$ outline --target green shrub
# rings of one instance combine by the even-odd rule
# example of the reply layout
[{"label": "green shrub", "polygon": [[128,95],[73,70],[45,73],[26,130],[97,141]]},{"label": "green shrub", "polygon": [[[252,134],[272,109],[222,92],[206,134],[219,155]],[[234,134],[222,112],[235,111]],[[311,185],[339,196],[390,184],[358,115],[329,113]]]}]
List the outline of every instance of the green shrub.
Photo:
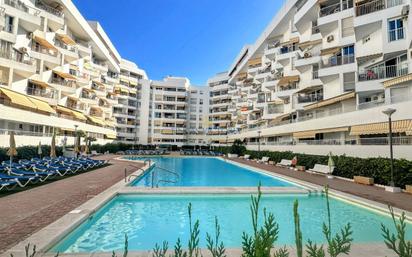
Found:
[{"label": "green shrub", "polygon": [[[390,174],[390,159],[381,157],[373,158],[366,158],[350,157],[343,155],[339,156],[334,156],[335,168],[333,175],[353,179],[353,176],[365,176],[374,178],[375,183],[387,185],[391,179]],[[264,156],[270,157],[270,161],[279,162],[283,159],[291,159],[296,156],[298,160],[298,165],[304,166],[307,168],[313,168],[315,164],[322,164],[327,165],[329,156],[325,156],[295,153],[288,151],[281,152],[261,151],[260,152],[248,150],[243,153],[245,154],[249,154],[252,159],[260,159]],[[394,162],[394,175],[395,185],[403,187],[408,184],[412,184],[412,162],[404,159],[396,159]]]}]

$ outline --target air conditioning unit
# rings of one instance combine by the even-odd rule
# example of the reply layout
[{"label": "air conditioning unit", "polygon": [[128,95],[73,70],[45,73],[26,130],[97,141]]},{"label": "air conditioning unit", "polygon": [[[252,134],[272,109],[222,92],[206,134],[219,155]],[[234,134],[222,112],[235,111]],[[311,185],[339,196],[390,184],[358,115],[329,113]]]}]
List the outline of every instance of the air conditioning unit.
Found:
[{"label": "air conditioning unit", "polygon": [[308,58],[312,57],[312,54],[309,52],[305,52],[304,54],[304,58]]},{"label": "air conditioning unit", "polygon": [[404,15],[405,20],[409,14],[409,5],[405,6],[403,6],[401,13],[403,17]]},{"label": "air conditioning unit", "polygon": [[333,35],[329,35],[327,38],[327,42],[330,43],[330,42],[334,41],[334,36]]}]

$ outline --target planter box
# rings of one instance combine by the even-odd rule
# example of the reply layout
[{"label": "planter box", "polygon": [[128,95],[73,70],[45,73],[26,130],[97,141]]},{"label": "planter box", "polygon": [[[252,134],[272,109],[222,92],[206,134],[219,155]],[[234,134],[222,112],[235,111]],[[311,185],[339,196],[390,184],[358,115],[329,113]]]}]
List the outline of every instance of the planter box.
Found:
[{"label": "planter box", "polygon": [[360,176],[354,176],[354,182],[360,184],[369,185],[373,185],[374,183],[374,179],[372,178]]},{"label": "planter box", "polygon": [[412,185],[406,185],[406,192],[412,194]]}]

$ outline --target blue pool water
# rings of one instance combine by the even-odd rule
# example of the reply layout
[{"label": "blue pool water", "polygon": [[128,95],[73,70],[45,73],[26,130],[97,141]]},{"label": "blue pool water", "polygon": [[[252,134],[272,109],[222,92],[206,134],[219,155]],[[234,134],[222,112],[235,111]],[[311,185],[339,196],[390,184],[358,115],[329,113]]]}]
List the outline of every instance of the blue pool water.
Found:
[{"label": "blue pool water", "polygon": [[[171,187],[176,186],[185,187],[189,187],[193,186],[202,187],[212,186],[217,187],[255,187],[261,182],[262,186],[283,187],[294,187],[294,185],[282,180],[229,163],[221,159],[217,158],[192,157],[186,158],[160,157],[150,157],[155,163],[155,167],[144,175],[143,177],[134,181],[131,186],[146,187],[152,186],[152,175],[154,172],[154,184],[160,187],[165,186]],[[178,175],[165,171],[161,168],[165,168],[178,174]],[[134,160],[141,160],[144,158],[134,158]]]},{"label": "blue pool water", "polygon": [[[52,252],[71,253],[109,251],[122,249],[124,245],[124,234],[127,233],[129,240],[129,250],[148,250],[153,248],[155,244],[167,240],[171,249],[179,236],[186,247],[189,227],[187,208],[188,204],[192,202],[193,210],[193,219],[200,219],[201,238],[200,243],[203,248],[206,244],[205,240],[206,232],[214,233],[214,217],[218,217],[221,227],[221,235],[226,247],[240,247],[242,232],[251,232],[250,211],[249,207],[250,201],[250,195],[119,195],[107,204],[90,219],[89,219],[51,249]],[[292,210],[294,199],[299,199],[299,208],[304,242],[310,239],[316,242],[325,242],[322,233],[322,223],[326,221],[325,198],[320,195],[262,195],[262,206],[275,214],[280,230],[278,245],[294,245],[294,230]],[[383,242],[380,230],[381,222],[394,230],[394,225],[389,217],[334,199],[330,199],[333,232],[344,226],[347,222],[351,222],[354,232],[353,236],[355,242]],[[412,239],[412,225],[408,224],[408,238]]]}]

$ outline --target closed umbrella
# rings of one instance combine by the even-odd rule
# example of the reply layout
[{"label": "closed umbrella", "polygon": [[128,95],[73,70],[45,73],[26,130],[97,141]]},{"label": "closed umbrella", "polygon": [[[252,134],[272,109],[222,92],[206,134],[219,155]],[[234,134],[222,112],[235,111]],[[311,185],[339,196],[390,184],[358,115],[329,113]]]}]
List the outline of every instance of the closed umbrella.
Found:
[{"label": "closed umbrella", "polygon": [[84,153],[87,155],[89,151],[89,147],[88,144],[90,141],[86,139],[85,142],[85,148]]},{"label": "closed umbrella", "polygon": [[78,154],[80,151],[78,141],[79,141],[78,139],[78,135],[76,135],[75,138],[74,146],[74,150],[76,158],[77,158]]},{"label": "closed umbrella", "polygon": [[332,172],[332,170],[335,165],[333,158],[332,152],[329,152],[329,156],[328,163],[329,171]]},{"label": "closed umbrella", "polygon": [[41,141],[39,141],[37,152],[40,159],[42,155],[42,148]]},{"label": "closed umbrella", "polygon": [[50,155],[51,158],[56,158],[56,147],[55,138],[55,134],[54,132],[52,138],[51,142]]},{"label": "closed umbrella", "polygon": [[[16,134],[12,131],[10,134],[9,145],[9,150],[8,148],[7,154],[10,158],[10,169],[11,169],[12,164],[13,156],[17,156],[17,153],[15,139],[14,134]],[[10,170],[9,171],[9,176],[10,174]]]}]

